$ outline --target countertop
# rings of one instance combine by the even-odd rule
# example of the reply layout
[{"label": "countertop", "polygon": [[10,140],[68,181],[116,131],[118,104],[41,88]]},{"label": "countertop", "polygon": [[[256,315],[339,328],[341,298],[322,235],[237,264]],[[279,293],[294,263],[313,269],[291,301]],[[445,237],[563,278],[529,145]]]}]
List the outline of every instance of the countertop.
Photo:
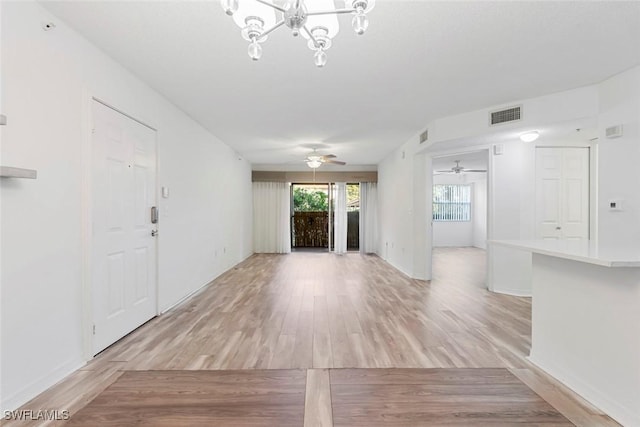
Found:
[{"label": "countertop", "polygon": [[598,244],[592,241],[558,240],[491,240],[489,244],[513,248],[539,254],[608,267],[640,267],[640,242],[636,245],[624,245]]}]

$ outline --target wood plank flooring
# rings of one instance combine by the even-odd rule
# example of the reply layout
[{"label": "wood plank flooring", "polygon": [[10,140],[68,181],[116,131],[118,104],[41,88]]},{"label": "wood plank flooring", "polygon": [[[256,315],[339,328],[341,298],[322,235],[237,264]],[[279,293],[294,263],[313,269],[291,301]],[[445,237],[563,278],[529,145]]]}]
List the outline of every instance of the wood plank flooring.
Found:
[{"label": "wood plank flooring", "polygon": [[304,427],[328,427],[333,426],[333,420],[332,401],[330,383],[330,375],[328,369],[309,369],[307,372],[307,379],[305,399],[305,408]]},{"label": "wood plank flooring", "polygon": [[324,253],[298,252],[287,255],[255,255],[219,277],[200,293],[173,310],[149,322],[103,352],[74,374],[25,405],[23,409],[56,408],[77,412],[128,371],[282,369],[388,368],[507,368],[577,425],[616,425],[613,421],[526,361],[530,346],[531,312],[530,299],[494,294],[484,289],[484,251],[468,248],[435,250],[434,255],[434,279],[430,282],[411,280],[377,257],[354,254],[340,256]]},{"label": "wood plank flooring", "polygon": [[433,369],[355,369],[331,370],[331,393],[333,405],[334,427],[423,426],[478,426],[533,425],[574,426],[567,419],[525,385],[506,369],[501,368]]},{"label": "wood plank flooring", "polygon": [[129,371],[71,418],[70,426],[126,426],[130,425],[163,426],[299,426],[310,427],[343,426],[347,427],[408,426],[452,426],[547,425],[567,427],[574,425],[504,368],[394,369],[311,369],[306,371],[306,392],[305,394],[305,370],[180,371]]},{"label": "wood plank flooring", "polygon": [[89,404],[71,417],[69,426],[118,426],[143,425],[156,427],[227,426],[301,426],[303,422],[306,375],[304,370],[246,370],[240,371],[128,371]]}]

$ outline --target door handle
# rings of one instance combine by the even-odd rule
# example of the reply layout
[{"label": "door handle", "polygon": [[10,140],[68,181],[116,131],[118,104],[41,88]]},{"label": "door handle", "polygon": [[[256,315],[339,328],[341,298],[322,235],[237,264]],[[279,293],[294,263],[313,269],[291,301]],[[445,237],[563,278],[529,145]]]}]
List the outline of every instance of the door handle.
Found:
[{"label": "door handle", "polygon": [[158,230],[152,230],[151,232],[151,236],[154,237],[156,237],[158,234]]}]

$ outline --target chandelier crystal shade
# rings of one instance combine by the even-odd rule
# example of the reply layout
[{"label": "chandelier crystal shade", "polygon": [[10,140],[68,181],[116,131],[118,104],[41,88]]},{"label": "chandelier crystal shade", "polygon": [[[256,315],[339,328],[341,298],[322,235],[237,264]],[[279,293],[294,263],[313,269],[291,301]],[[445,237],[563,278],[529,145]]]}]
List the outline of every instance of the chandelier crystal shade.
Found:
[{"label": "chandelier crystal shade", "polygon": [[288,27],[294,37],[301,35],[308,40],[307,45],[314,53],[314,61],[317,67],[324,67],[327,61],[326,51],[331,47],[333,39],[339,31],[338,14],[352,14],[352,26],[357,35],[363,35],[369,24],[366,14],[373,9],[376,0],[339,0],[344,2],[344,8],[336,8],[333,0],[288,0],[284,2],[276,0],[221,0],[222,7],[226,14],[232,16],[235,22],[241,29],[241,34],[244,39],[250,42],[248,49],[248,54],[252,60],[259,60],[262,54],[262,44],[270,33],[283,26]]}]

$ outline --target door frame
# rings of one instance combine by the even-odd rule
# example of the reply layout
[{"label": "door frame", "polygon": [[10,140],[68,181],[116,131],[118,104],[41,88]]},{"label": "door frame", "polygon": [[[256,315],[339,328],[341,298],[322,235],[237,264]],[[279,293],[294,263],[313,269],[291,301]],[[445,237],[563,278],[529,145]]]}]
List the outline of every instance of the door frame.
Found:
[{"label": "door frame", "polygon": [[[155,186],[154,190],[157,204],[160,199],[158,180],[158,145],[157,128],[115,106],[120,103],[110,101],[105,98],[94,95],[89,89],[83,89],[82,115],[81,124],[83,137],[80,151],[81,159],[81,245],[81,263],[82,317],[81,325],[82,337],[82,349],[84,361],[88,361],[94,358],[93,350],[94,346],[93,323],[94,325],[92,274],[92,267],[91,263],[93,242],[92,229],[92,188],[93,180],[92,176],[93,154],[93,106],[95,102],[103,105],[150,129],[155,132],[156,151]],[[160,239],[157,238],[155,251],[156,265],[156,283],[155,314],[159,316],[159,253]]]},{"label": "door frame", "polygon": [[[494,213],[493,186],[493,164],[492,145],[481,144],[442,150],[425,151],[426,156],[429,158],[429,162],[425,179],[428,185],[426,189],[427,199],[427,203],[431,206],[433,197],[433,159],[443,157],[447,157],[479,152],[486,152],[487,156],[486,189],[486,233],[487,247],[485,250],[487,255],[485,279],[488,290],[492,290],[490,287],[491,267],[489,260],[490,246],[488,242],[493,239],[493,217]],[[433,221],[429,218],[429,235],[427,239],[427,251],[429,258],[429,275],[428,280],[431,280],[431,271],[433,260]],[[432,214],[430,208],[428,213]]]}]

